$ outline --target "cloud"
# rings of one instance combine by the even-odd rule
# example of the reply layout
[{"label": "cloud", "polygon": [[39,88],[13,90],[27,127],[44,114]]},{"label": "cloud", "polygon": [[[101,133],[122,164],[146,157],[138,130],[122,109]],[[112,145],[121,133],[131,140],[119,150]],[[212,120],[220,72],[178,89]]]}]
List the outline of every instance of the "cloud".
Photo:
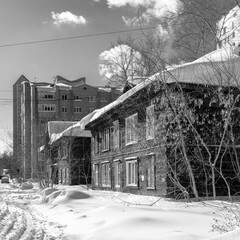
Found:
[{"label": "cloud", "polygon": [[53,24],[59,26],[64,24],[71,25],[84,25],[88,22],[87,21],[83,16],[77,16],[72,13],[68,11],[64,11],[66,12],[58,13],[53,12],[52,11],[51,16],[52,14]]},{"label": "cloud", "polygon": [[[114,8],[130,6],[130,7],[138,9],[141,8],[143,11],[142,15],[138,17],[138,21],[138,23],[140,19],[143,23],[148,23],[151,19],[163,17],[166,13],[170,11],[172,12],[176,12],[178,0],[107,0],[108,7],[110,8]],[[123,17],[124,22],[128,25],[136,25],[137,21],[136,17],[131,19],[129,18]]]}]

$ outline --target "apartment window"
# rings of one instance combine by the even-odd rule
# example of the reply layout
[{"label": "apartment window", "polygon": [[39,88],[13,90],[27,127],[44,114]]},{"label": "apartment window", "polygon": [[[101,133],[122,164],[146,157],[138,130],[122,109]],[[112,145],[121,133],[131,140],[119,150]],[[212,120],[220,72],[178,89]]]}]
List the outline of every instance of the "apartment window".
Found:
[{"label": "apartment window", "polygon": [[121,164],[119,160],[115,160],[114,163],[114,175],[115,187],[119,188],[120,187],[121,179]]},{"label": "apartment window", "polygon": [[117,120],[113,122],[114,127],[113,134],[113,147],[114,149],[118,149],[119,147],[119,121]]},{"label": "apartment window", "polygon": [[91,102],[96,102],[96,96],[88,96],[88,101]]},{"label": "apartment window", "polygon": [[147,157],[147,188],[154,189],[155,187],[155,155],[151,155]]},{"label": "apartment window", "polygon": [[53,97],[53,95],[49,94],[45,94],[44,98],[48,99],[52,99]]},{"label": "apartment window", "polygon": [[154,124],[154,105],[152,105],[146,108],[146,138],[147,140],[155,138],[154,137],[154,129],[155,131]]},{"label": "apartment window", "polygon": [[66,106],[62,106],[62,112],[67,112],[67,107]]},{"label": "apartment window", "polygon": [[138,177],[137,170],[137,158],[133,159],[126,159],[126,185],[129,186],[137,186],[137,175]]},{"label": "apartment window", "polygon": [[56,108],[54,104],[39,104],[38,107],[38,111],[41,112],[55,112],[56,110]]},{"label": "apartment window", "polygon": [[67,95],[65,94],[62,95],[62,100],[67,100]]},{"label": "apartment window", "polygon": [[99,164],[93,164],[93,168],[94,176],[95,185],[98,186],[99,182],[98,180],[99,178]]},{"label": "apartment window", "polygon": [[74,100],[79,100],[80,99],[79,95],[74,95]]},{"label": "apartment window", "polygon": [[126,125],[125,124],[126,138],[126,145],[132,144],[137,142],[137,121],[138,115],[137,113],[125,119],[125,123]]},{"label": "apartment window", "polygon": [[110,163],[103,163],[102,166],[102,186],[106,187],[110,187]]},{"label": "apartment window", "polygon": [[103,151],[109,150],[109,128],[105,129],[101,134],[102,138],[102,151]]},{"label": "apartment window", "polygon": [[76,113],[80,113],[82,111],[81,107],[74,107],[74,112]]},{"label": "apartment window", "polygon": [[93,112],[95,109],[96,108],[89,108],[89,113]]},{"label": "apartment window", "polygon": [[232,38],[235,38],[235,31],[233,31],[232,36]]},{"label": "apartment window", "polygon": [[234,29],[234,22],[232,22],[232,29]]}]

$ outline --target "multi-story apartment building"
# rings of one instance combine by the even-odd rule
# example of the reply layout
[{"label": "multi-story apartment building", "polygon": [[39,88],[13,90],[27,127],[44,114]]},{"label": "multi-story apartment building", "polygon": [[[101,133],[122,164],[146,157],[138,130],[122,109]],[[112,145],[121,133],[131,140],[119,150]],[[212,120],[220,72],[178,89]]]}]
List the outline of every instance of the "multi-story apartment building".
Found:
[{"label": "multi-story apartment building", "polygon": [[71,81],[59,76],[57,76],[54,83],[40,82],[30,82],[25,76],[21,76],[15,83],[13,86],[13,97],[14,101],[13,106],[13,154],[19,168],[24,178],[29,177],[34,177],[38,155],[38,148],[44,144],[44,137],[47,121],[78,121],[88,114],[96,109],[103,107],[117,98],[119,93],[115,88],[91,86],[86,83],[85,77]]},{"label": "multi-story apartment building", "polygon": [[219,41],[217,48],[219,48],[231,46],[238,46],[240,43],[240,10],[239,6],[237,6],[232,9],[225,15],[223,16],[217,24],[217,37]]}]

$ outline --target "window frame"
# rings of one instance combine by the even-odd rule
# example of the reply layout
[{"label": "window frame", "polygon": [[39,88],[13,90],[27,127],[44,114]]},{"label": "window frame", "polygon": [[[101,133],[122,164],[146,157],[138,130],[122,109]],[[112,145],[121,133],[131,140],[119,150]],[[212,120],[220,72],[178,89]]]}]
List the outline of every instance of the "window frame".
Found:
[{"label": "window frame", "polygon": [[101,133],[101,145],[102,147],[101,151],[104,152],[109,150],[110,148],[110,130],[111,129],[108,128],[104,129]]},{"label": "window frame", "polygon": [[156,170],[155,166],[156,162],[156,156],[154,154],[150,154],[148,155],[147,156],[147,166],[146,170],[147,178],[147,189],[155,189],[156,187]]},{"label": "window frame", "polygon": [[126,186],[129,187],[137,187],[138,185],[138,159],[136,158],[131,158],[129,159],[125,159],[126,161]]},{"label": "window frame", "polygon": [[102,186],[105,187],[111,187],[110,169],[110,162],[102,162],[102,167],[101,165],[102,173]]},{"label": "window frame", "polygon": [[121,184],[121,179],[122,165],[119,159],[115,159],[117,160],[114,160],[114,184],[115,188],[120,188]]},{"label": "window frame", "polygon": [[138,113],[136,113],[132,115],[127,117],[125,120],[125,144],[126,146],[137,143],[137,135],[136,130],[137,132],[138,117]]},{"label": "window frame", "polygon": [[119,149],[120,145],[120,133],[119,124],[119,120],[117,120],[113,122],[114,131],[113,132],[113,148],[115,149]]},{"label": "window frame", "polygon": [[93,164],[94,180],[95,185],[98,186],[99,184],[99,164]]},{"label": "window frame", "polygon": [[150,140],[154,139],[155,135],[155,125],[154,108],[154,104],[151,105],[146,108],[146,139],[148,140]]},{"label": "window frame", "polygon": [[78,107],[74,107],[74,113],[81,113],[82,112],[82,108],[77,106]]},{"label": "window frame", "polygon": [[68,112],[67,111],[67,106],[62,106],[61,108],[61,112],[64,113]]},{"label": "window frame", "polygon": [[56,105],[54,104],[38,104],[38,112],[56,112]]}]

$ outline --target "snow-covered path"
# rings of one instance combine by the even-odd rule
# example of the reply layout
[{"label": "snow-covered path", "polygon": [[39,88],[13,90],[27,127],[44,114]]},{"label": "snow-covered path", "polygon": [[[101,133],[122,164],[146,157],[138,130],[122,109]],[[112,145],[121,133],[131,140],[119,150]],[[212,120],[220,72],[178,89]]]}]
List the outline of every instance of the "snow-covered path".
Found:
[{"label": "snow-covered path", "polygon": [[0,240],[48,240],[61,239],[62,233],[61,226],[52,222],[47,221],[45,216],[44,216],[38,211],[33,207],[31,202],[35,201],[37,197],[36,190],[21,191],[13,188],[11,185],[5,184],[0,184]]},{"label": "snow-covered path", "polygon": [[[40,191],[37,187],[27,190],[22,190],[10,184],[0,184],[0,240],[33,240],[37,239],[50,240],[144,240],[231,240],[240,239],[240,203],[235,204],[225,201],[209,201],[188,203],[150,196],[143,196],[117,192],[107,191],[86,190],[83,186],[56,186],[56,188],[49,188]],[[217,228],[223,229],[222,224],[229,224],[227,230],[232,232],[220,234]]]}]

